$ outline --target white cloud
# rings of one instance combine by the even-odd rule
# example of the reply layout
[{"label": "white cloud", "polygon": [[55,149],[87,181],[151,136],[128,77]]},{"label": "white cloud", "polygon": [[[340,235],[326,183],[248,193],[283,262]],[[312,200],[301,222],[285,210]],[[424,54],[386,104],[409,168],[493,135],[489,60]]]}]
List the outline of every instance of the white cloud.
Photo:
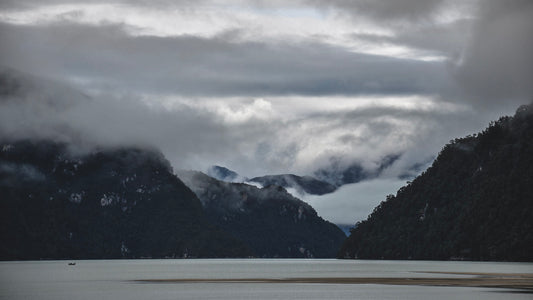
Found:
[{"label": "white cloud", "polygon": [[412,48],[405,45],[353,38],[354,35],[369,35],[381,37],[393,37],[396,33],[391,28],[357,18],[351,18],[339,13],[326,12],[318,7],[301,2],[296,2],[291,6],[276,4],[270,6],[258,5],[254,1],[248,2],[237,1],[230,5],[213,1],[209,2],[187,3],[162,7],[158,5],[148,6],[134,2],[106,3],[102,2],[72,3],[53,3],[24,9],[22,8],[0,11],[0,21],[22,25],[45,25],[60,22],[68,22],[93,26],[105,24],[121,24],[131,36],[155,36],[159,37],[192,36],[207,38],[219,36],[237,41],[262,42],[269,40],[273,42],[287,41],[302,42],[318,42],[344,48],[353,52],[419,60],[444,60],[443,55]]}]

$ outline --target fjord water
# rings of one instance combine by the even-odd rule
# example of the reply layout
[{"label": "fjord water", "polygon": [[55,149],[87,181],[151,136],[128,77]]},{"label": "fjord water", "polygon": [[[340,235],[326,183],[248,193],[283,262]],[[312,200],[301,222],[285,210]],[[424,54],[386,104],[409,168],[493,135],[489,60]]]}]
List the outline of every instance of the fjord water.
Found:
[{"label": "fjord water", "polygon": [[[189,260],[88,260],[76,261],[76,265],[68,266],[69,261],[21,261],[0,263],[0,299],[252,299],[256,300],[269,299],[440,299],[532,299],[532,294],[509,292],[516,290],[489,288],[413,286],[403,286],[372,284],[299,283],[225,282],[149,282],[141,280],[160,279],[247,279],[260,278],[269,279],[292,278],[381,277],[411,278],[416,277],[443,277],[443,274],[425,272],[533,273],[533,263],[455,262],[415,261],[374,261],[319,259],[308,260],[300,259],[191,259]],[[466,275],[445,274],[445,277],[458,278]]]}]

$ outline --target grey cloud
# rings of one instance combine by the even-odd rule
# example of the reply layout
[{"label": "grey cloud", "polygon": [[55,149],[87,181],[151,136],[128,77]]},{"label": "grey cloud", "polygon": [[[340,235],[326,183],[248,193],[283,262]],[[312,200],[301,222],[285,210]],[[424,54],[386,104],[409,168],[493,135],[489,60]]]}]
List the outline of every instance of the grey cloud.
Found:
[{"label": "grey cloud", "polygon": [[[302,153],[314,152],[305,165],[293,166],[292,172],[303,174],[311,174],[318,169],[329,168],[334,161],[341,168],[361,163],[364,169],[370,172],[375,171],[385,156],[402,155],[383,175],[392,178],[402,175],[414,165],[430,161],[447,142],[454,138],[483,129],[491,119],[470,110],[451,111],[439,107],[429,110],[417,110],[388,107],[370,107],[366,108],[348,109],[343,111],[316,113],[308,115],[304,118],[283,123],[281,127],[275,129],[278,136],[283,136],[282,140],[271,139],[260,146],[262,157],[274,157],[278,160],[267,161],[269,165],[274,165],[276,161],[285,166],[302,162],[297,160]],[[294,142],[299,148],[289,150],[293,157],[283,155],[281,149],[290,149],[288,141],[296,135]],[[282,159],[290,157],[289,162]],[[266,158],[260,160],[267,162]]]},{"label": "grey cloud", "polygon": [[384,0],[336,0],[328,1],[310,0],[307,2],[320,7],[329,7],[349,13],[355,18],[365,17],[377,20],[381,22],[418,22],[426,20],[432,17],[445,4],[451,1],[443,0],[428,0],[424,1],[414,0],[396,0],[392,1]]},{"label": "grey cloud", "polygon": [[1,24],[0,34],[5,42],[0,47],[0,63],[29,72],[64,78],[80,78],[101,89],[107,86],[137,92],[172,93],[191,96],[224,95],[255,96],[279,95],[378,94],[438,94],[453,90],[453,84],[447,74],[445,64],[436,62],[426,62],[398,59],[354,53],[325,44],[288,42],[275,44],[228,41],[218,37],[210,39],[186,36],[168,38],[150,37],[131,37],[118,25],[97,27],[60,23],[43,27],[35,26],[20,26]]},{"label": "grey cloud", "polygon": [[[18,93],[10,89],[10,96],[3,94],[0,103],[0,138],[17,139],[29,138],[50,139],[71,144],[80,151],[85,151],[97,146],[121,146],[126,145],[155,146],[162,150],[175,167],[191,167],[202,162],[197,159],[204,159],[205,167],[217,159],[229,156],[235,152],[233,146],[254,136],[268,133],[266,129],[254,129],[254,125],[251,121],[244,131],[233,132],[227,127],[221,125],[211,113],[186,107],[181,107],[173,110],[151,109],[138,99],[132,98],[123,99],[103,96],[95,98],[89,98],[81,93],[75,94],[61,84],[55,84],[51,81],[46,84],[31,82],[34,78],[19,74],[13,75],[13,70],[4,71],[0,74],[0,78],[15,77],[18,83]],[[0,81],[4,87],[5,81]]]},{"label": "grey cloud", "polygon": [[420,50],[427,51],[431,54],[444,56],[449,59],[456,59],[460,55],[467,43],[474,20],[470,19],[460,19],[450,23],[438,24],[425,24],[422,26],[414,26],[404,29],[400,29],[392,36],[375,35],[365,34],[354,34],[353,39],[360,40],[376,43],[399,45]]}]

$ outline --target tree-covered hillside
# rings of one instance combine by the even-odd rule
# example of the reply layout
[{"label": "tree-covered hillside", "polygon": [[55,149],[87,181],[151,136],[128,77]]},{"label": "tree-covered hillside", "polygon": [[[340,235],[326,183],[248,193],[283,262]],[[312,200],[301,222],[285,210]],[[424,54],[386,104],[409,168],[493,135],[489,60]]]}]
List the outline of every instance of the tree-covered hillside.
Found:
[{"label": "tree-covered hillside", "polygon": [[232,183],[220,181],[199,172],[189,171],[181,171],[177,174],[199,197],[210,220],[218,226],[246,243],[253,252],[255,257],[291,257],[295,258],[310,257],[335,257],[337,251],[346,237],[342,231],[335,225],[322,219],[310,205],[292,196],[282,187],[275,185],[271,185],[260,189],[254,186],[240,183]]},{"label": "tree-covered hillside", "polygon": [[514,117],[504,117],[493,123],[481,133],[454,140],[443,148],[431,167],[410,183],[399,190],[396,195],[389,195],[372,213],[366,221],[358,222],[339,252],[339,257],[351,258],[416,259],[435,259],[439,260],[456,259],[522,261],[533,261],[533,105],[519,107]]},{"label": "tree-covered hillside", "polygon": [[172,172],[171,167],[159,152],[133,148],[108,149],[81,155],[72,154],[65,145],[47,141],[0,142],[0,260],[26,259],[98,258],[183,257],[243,257],[251,254],[245,245],[227,233],[218,229],[209,222],[197,197]]}]

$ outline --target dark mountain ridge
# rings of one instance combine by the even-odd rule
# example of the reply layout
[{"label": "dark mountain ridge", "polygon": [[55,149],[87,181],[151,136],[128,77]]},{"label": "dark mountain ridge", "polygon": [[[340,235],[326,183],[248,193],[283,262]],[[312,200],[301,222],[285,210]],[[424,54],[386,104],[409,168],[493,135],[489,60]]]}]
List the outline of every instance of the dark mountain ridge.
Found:
[{"label": "dark mountain ridge", "polygon": [[209,222],[197,197],[173,173],[169,164],[159,152],[133,148],[98,150],[86,154],[74,155],[69,152],[66,145],[47,141],[3,141],[0,145],[0,260],[23,259],[101,258],[178,257],[241,257],[251,255],[244,244],[224,231],[218,229]]},{"label": "dark mountain ridge", "polygon": [[358,222],[339,252],[339,257],[378,259],[419,259],[442,260],[455,259],[517,261],[533,261],[533,104],[519,107],[514,117],[503,117],[480,133],[452,141],[442,149],[432,166],[406,186],[402,187],[395,196],[390,194],[372,213],[366,221]]},{"label": "dark mountain ridge", "polygon": [[338,227],[320,218],[311,206],[289,194],[284,188],[276,185],[270,185],[260,189],[254,186],[242,183],[232,183],[220,181],[199,172],[191,171],[179,171],[178,176],[194,191],[201,201],[209,218],[218,226],[246,243],[257,257],[334,257],[338,249],[346,237]]},{"label": "dark mountain ridge", "polygon": [[198,172],[190,172],[184,177],[193,192],[175,175],[168,161],[157,150],[131,147],[125,148],[104,148],[76,154],[65,144],[42,140],[4,141],[0,142],[0,260],[53,259],[79,259],[195,257],[333,257],[346,237],[339,228],[319,217],[312,207],[287,193],[282,187],[271,185],[261,189],[246,184],[222,182]]}]

